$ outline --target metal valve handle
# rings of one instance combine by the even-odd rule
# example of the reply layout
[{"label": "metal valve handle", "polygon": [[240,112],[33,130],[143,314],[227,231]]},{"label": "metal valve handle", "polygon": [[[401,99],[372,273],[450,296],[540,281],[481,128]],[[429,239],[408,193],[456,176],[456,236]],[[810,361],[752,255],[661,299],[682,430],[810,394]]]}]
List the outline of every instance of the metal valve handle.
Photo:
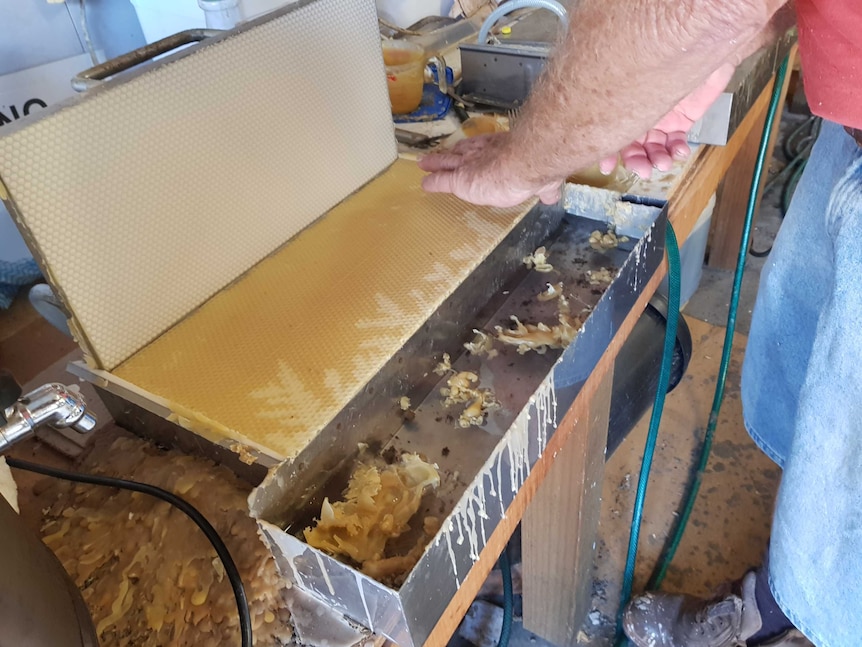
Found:
[{"label": "metal valve handle", "polygon": [[31,435],[39,426],[48,425],[58,429],[69,428],[79,433],[88,433],[94,430],[97,424],[97,419],[87,408],[86,401],[76,386],[68,386],[56,383],[45,384],[22,396],[22,388],[8,371],[0,369],[0,454],[17,442]]}]

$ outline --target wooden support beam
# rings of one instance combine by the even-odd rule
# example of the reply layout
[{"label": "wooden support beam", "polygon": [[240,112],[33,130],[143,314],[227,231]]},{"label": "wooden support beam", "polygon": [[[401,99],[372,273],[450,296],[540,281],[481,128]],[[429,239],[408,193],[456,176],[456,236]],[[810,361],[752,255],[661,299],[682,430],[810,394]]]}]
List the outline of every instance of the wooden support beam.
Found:
[{"label": "wooden support beam", "polygon": [[591,401],[596,398],[606,376],[612,371],[613,365],[620,348],[631,332],[638,319],[666,273],[666,262],[660,269],[653,275],[612,341],[563,419],[544,452],[506,512],[506,516],[498,525],[480,554],[479,558],[448,605],[443,615],[424,644],[428,647],[442,647],[448,643],[509,539],[523,516],[528,505],[533,499],[539,487],[546,477],[552,465],[574,431],[579,419],[588,415]]},{"label": "wooden support beam", "polygon": [[555,458],[545,479],[525,513],[522,525],[523,593],[523,627],[556,645],[566,647],[577,644],[577,634],[592,603],[591,592],[592,572],[600,509],[610,405],[613,383],[613,370],[609,370],[603,379],[585,414],[575,421],[573,431]]},{"label": "wooden support beam", "polygon": [[[774,80],[764,90],[756,105],[747,116],[753,119],[748,134],[727,170],[717,195],[716,206],[713,214],[707,263],[709,267],[729,270],[736,267],[745,219],[745,214],[762,133],[774,82]],[[780,119],[776,119],[771,131],[767,152],[767,165],[771,159],[779,128]],[[779,116],[785,99],[790,79],[789,73],[784,79],[779,106]],[[763,180],[759,186],[757,202],[758,206],[767,174],[764,173]],[[791,53],[791,65],[796,51],[795,46]]]}]

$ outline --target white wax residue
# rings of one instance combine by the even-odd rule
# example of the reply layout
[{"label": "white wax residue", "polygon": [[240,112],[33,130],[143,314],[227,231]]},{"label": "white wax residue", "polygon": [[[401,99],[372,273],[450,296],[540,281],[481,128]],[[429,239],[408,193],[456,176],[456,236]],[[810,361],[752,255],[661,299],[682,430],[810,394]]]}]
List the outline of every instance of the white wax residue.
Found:
[{"label": "white wax residue", "polygon": [[322,575],[327,585],[330,595],[335,595],[335,591],[331,581],[325,565],[320,554],[315,552],[316,557],[321,570]]},{"label": "white wax residue", "polygon": [[365,611],[367,622],[366,626],[369,630],[374,631],[373,622],[369,610],[363,588],[362,583],[362,579],[359,574],[354,572],[354,577],[355,577],[357,586],[363,606]]},{"label": "white wax residue", "polygon": [[457,567],[457,563],[455,555],[453,549],[451,541],[451,528],[450,531],[446,532],[445,533],[450,561],[453,569],[453,573],[456,581],[456,586],[459,590],[461,584],[458,573]]},{"label": "white wax residue", "polygon": [[526,481],[531,469],[529,426],[531,420],[535,419],[538,425],[537,438],[539,453],[543,452],[547,446],[549,434],[557,426],[557,403],[552,371],[551,372],[502,438],[495,453],[490,456],[483,469],[474,481],[475,485],[467,490],[450,516],[448,526],[443,532],[457,587],[461,585],[453,542],[456,525],[458,532],[455,542],[460,547],[466,540],[469,557],[474,562],[478,560],[482,550],[487,543],[489,529],[485,528],[485,521],[492,519],[488,516],[485,477],[489,484],[487,491],[498,500],[500,507],[500,518],[506,518],[502,482],[502,467],[505,451],[509,456],[509,482],[513,493],[517,493]]}]

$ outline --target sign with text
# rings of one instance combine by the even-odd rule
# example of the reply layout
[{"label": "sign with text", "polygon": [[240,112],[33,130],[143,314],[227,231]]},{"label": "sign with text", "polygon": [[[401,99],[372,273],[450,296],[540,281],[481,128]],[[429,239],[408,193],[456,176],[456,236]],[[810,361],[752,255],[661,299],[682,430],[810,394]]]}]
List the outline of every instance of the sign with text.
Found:
[{"label": "sign with text", "polygon": [[37,113],[50,105],[66,99],[74,94],[71,84],[71,79],[80,72],[93,66],[89,54],[80,55],[27,69],[0,77],[0,129],[20,119]]}]

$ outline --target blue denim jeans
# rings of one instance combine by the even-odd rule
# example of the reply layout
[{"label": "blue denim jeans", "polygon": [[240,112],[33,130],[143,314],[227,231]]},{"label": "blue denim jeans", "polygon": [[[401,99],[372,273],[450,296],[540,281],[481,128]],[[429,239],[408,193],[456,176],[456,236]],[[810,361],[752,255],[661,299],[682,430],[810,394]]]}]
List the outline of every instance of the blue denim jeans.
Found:
[{"label": "blue denim jeans", "polygon": [[862,645],[862,151],[840,126],[825,122],[762,275],[743,367],[742,398],[746,426],[754,441],[784,469],[775,510],[770,547],[769,578],[772,592],[787,617],[819,647],[846,647]]}]

